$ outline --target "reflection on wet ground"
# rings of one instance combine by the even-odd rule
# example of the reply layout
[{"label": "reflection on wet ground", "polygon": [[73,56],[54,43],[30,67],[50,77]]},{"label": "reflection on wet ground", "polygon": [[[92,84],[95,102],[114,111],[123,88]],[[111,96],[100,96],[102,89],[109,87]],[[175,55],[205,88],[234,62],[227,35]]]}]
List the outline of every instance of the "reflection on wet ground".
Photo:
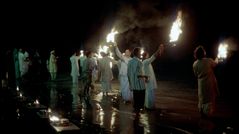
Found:
[{"label": "reflection on wet ground", "polygon": [[123,103],[119,94],[119,86],[117,81],[113,81],[113,90],[107,97],[100,92],[100,85],[95,82],[95,89],[91,91],[89,96],[84,96],[81,89],[82,89],[81,84],[77,85],[72,85],[69,77],[62,76],[55,81],[40,83],[29,83],[20,88],[20,91],[26,99],[25,101],[19,101],[18,99],[14,99],[5,104],[6,99],[10,99],[7,97],[18,96],[15,89],[10,89],[11,93],[4,91],[4,96],[5,100],[1,98],[1,104],[9,108],[1,113],[1,121],[6,121],[13,120],[17,123],[9,125],[15,127],[20,125],[22,132],[31,127],[35,128],[35,131],[53,133],[52,129],[50,129],[47,123],[37,118],[30,110],[25,108],[24,105],[28,105],[34,100],[38,99],[40,103],[46,108],[50,108],[52,112],[58,116],[66,118],[75,124],[80,128],[80,133],[120,133],[124,134],[157,133],[171,134],[186,133],[221,133],[224,131],[228,133],[233,133],[237,131],[238,125],[236,122],[235,113],[223,100],[218,100],[218,113],[214,120],[201,119],[197,110],[197,96],[196,91],[186,84],[174,81],[159,81],[159,88],[156,92],[156,109],[151,111],[143,110],[138,117],[133,111],[132,103]]}]

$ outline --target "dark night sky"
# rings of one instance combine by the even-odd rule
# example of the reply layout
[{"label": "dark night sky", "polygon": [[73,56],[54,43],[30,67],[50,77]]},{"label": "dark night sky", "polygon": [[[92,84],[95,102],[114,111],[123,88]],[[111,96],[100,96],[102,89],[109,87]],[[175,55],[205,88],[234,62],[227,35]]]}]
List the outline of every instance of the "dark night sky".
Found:
[{"label": "dark night sky", "polygon": [[[37,46],[42,46],[42,44],[47,44],[51,46],[58,46],[58,44],[64,44],[65,40],[72,43],[74,45],[83,43],[91,38],[95,34],[99,34],[97,30],[109,20],[114,14],[122,1],[125,3],[135,5],[140,1],[132,0],[129,2],[122,0],[104,0],[98,1],[88,0],[77,3],[54,2],[44,3],[39,2],[21,3],[23,2],[15,3],[4,3],[2,6],[4,7],[2,13],[3,17],[2,21],[4,22],[2,25],[4,33],[4,39],[6,39],[8,45],[24,45],[31,46],[34,44]],[[236,2],[228,0],[213,2],[209,2],[204,0],[189,2],[185,0],[173,0],[169,2],[165,0],[161,0],[156,8],[161,12],[166,12],[175,11],[176,8],[181,7],[185,10],[188,11],[189,17],[186,18],[187,23],[192,23],[193,27],[195,31],[190,31],[194,36],[195,41],[203,42],[207,40],[206,42],[211,43],[219,40],[222,38],[238,36],[238,25],[239,23],[237,17],[238,10]],[[150,0],[155,1],[157,0]]]},{"label": "dark night sky", "polygon": [[[225,39],[233,39],[234,43],[238,46],[239,24],[238,14],[239,10],[235,1],[229,0],[217,1],[217,2],[205,0],[190,1],[184,0],[148,0],[147,2],[140,0],[102,0],[98,1],[88,0],[86,1],[80,1],[76,3],[66,2],[31,2],[3,3],[2,22],[3,34],[2,43],[1,47],[15,47],[42,48],[47,51],[47,55],[50,48],[56,48],[67,55],[71,54],[71,50],[75,48],[82,48],[85,44],[85,48],[95,46],[100,37],[104,36],[106,31],[112,28],[116,13],[122,4],[127,5],[132,5],[133,8],[140,9],[138,4],[143,2],[153,5],[150,9],[156,10],[165,16],[168,16],[172,21],[178,9],[182,9],[185,13],[183,18],[185,24],[183,28],[184,32],[179,43],[182,48],[176,49],[171,49],[168,57],[174,58],[183,57],[191,57],[186,60],[191,60],[192,55],[192,51],[196,45],[201,44],[205,46],[209,54],[215,56],[216,48],[219,42]],[[138,37],[144,37],[143,32],[147,32],[144,34],[151,37],[155,36],[154,32],[158,29],[164,31],[170,31],[164,27],[168,27],[172,24],[168,24],[161,28],[139,28],[135,28],[128,33],[133,33],[137,31],[142,35]],[[142,17],[142,16],[147,10],[138,10],[137,14]],[[168,37],[168,34],[160,34],[161,38]],[[154,45],[150,50],[155,50],[156,46]],[[154,42],[160,42],[164,39],[158,40]],[[122,34],[121,37],[127,36],[126,34]],[[122,45],[122,48],[127,47]]]},{"label": "dark night sky", "polygon": [[[152,15],[156,12],[148,12],[147,9],[158,12],[168,18],[172,21],[178,9],[182,9],[185,13],[183,19],[184,23],[183,30],[184,30],[177,47],[168,50],[169,52],[158,62],[154,63],[155,70],[159,75],[170,76],[170,74],[179,74],[178,81],[182,76],[192,75],[193,51],[196,45],[200,44],[205,46],[208,52],[209,56],[216,57],[216,48],[221,41],[229,39],[237,48],[233,47],[236,52],[234,58],[229,59],[227,64],[220,66],[226,70],[220,70],[222,73],[220,78],[226,78],[226,86],[232,87],[237,86],[238,79],[232,79],[238,76],[238,65],[239,23],[238,15],[239,11],[237,1],[229,0],[211,1],[213,0],[197,0],[193,1],[181,0],[147,0],[147,2],[140,0],[89,0],[85,1],[81,0],[76,3],[64,2],[42,2],[38,1],[30,2],[6,2],[1,4],[2,8],[1,17],[1,30],[2,34],[1,53],[4,52],[3,48],[16,47],[41,48],[47,57],[51,48],[57,48],[59,54],[66,59],[62,59],[62,65],[66,67],[65,63],[69,64],[69,57],[73,48],[82,48],[82,43],[86,47],[96,46],[96,44],[112,27],[116,14],[122,5],[130,5],[136,12],[137,19],[147,22],[147,19],[153,19],[148,16],[158,17]],[[168,35],[163,32],[169,31],[170,24],[169,23],[159,28],[157,27],[150,27],[144,28],[136,27],[120,35],[121,41],[127,41],[128,37],[132,37],[137,36],[136,39],[144,37],[148,39],[152,39],[151,43],[156,43],[165,41]],[[157,46],[151,44],[148,49],[154,50]],[[152,7],[143,6],[142,2],[152,6]],[[121,44],[121,49],[127,46]],[[69,71],[70,66],[66,70]],[[128,15],[127,13],[122,16]]]}]

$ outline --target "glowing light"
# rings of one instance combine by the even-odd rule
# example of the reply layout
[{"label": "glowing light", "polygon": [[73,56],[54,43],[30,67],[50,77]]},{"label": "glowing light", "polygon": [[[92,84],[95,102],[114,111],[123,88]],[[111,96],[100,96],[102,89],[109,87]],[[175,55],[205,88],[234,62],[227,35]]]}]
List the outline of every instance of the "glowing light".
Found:
[{"label": "glowing light", "polygon": [[179,36],[182,32],[181,28],[182,22],[182,11],[178,11],[177,20],[176,18],[175,22],[173,22],[171,30],[169,37],[170,37],[170,42],[174,42],[178,40]]},{"label": "glowing light", "polygon": [[19,91],[19,87],[17,85],[16,91]]},{"label": "glowing light", "polygon": [[101,53],[100,55],[101,52],[108,53],[108,51],[109,47],[107,46],[102,46],[104,47],[99,46],[98,53],[97,57],[100,58],[102,58]]},{"label": "glowing light", "polygon": [[47,112],[49,113],[53,112],[52,111],[49,107]]},{"label": "glowing light", "polygon": [[115,35],[118,34],[118,31],[115,31],[114,27],[111,31],[112,32],[108,34],[106,38],[106,39],[107,42],[111,42],[115,43]]},{"label": "glowing light", "polygon": [[60,120],[60,118],[54,115],[50,117],[50,121],[53,122],[59,122]]},{"label": "glowing light", "polygon": [[144,49],[141,49],[140,54],[140,58],[143,58]]},{"label": "glowing light", "polygon": [[22,93],[21,92],[19,96],[22,97]]},{"label": "glowing light", "polygon": [[80,50],[80,57],[83,57],[84,55],[84,51],[82,50]]},{"label": "glowing light", "polygon": [[227,57],[228,49],[227,51],[228,47],[228,44],[222,43],[221,43],[218,48],[218,53],[217,57],[221,60],[228,58]]},{"label": "glowing light", "polygon": [[34,104],[39,105],[40,104],[38,99],[37,98],[34,102]]}]

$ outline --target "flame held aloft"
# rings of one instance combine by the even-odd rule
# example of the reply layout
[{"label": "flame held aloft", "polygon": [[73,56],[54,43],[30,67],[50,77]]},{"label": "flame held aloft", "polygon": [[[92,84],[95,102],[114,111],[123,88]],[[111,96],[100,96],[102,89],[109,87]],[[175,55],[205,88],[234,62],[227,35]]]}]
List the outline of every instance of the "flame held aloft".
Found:
[{"label": "flame held aloft", "polygon": [[109,50],[108,51],[109,47],[107,46],[102,46],[104,47],[99,46],[97,58],[102,58],[101,54],[99,53],[103,52],[107,54]]},{"label": "flame held aloft", "polygon": [[182,32],[181,28],[182,22],[182,11],[178,11],[177,19],[173,23],[169,37],[170,37],[170,42],[174,42],[178,40],[179,36]]},{"label": "flame held aloft", "polygon": [[106,38],[106,39],[107,42],[111,42],[115,43],[115,35],[118,34],[118,31],[115,31],[114,27],[111,31],[112,32],[108,34]]},{"label": "flame held aloft", "polygon": [[227,58],[227,52],[228,54],[227,48],[228,50],[228,44],[223,43],[219,45],[218,49],[218,53],[217,57],[220,59],[224,59]]}]

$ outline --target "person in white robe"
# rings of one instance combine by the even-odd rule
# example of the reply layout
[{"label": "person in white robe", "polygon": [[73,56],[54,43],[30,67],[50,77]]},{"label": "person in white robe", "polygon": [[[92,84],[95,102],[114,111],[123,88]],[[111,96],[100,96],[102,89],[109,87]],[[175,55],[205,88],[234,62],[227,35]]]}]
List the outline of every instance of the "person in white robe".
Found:
[{"label": "person in white robe", "polygon": [[79,75],[79,63],[80,55],[79,50],[76,50],[72,56],[70,57],[71,67],[71,71],[72,83],[77,85],[78,87],[78,81],[79,83],[78,79]]},{"label": "person in white robe", "polygon": [[49,67],[47,68],[49,68],[49,72],[51,77],[51,80],[56,80],[57,72],[58,68],[57,67],[57,59],[55,50],[52,50],[50,53],[49,63]]},{"label": "person in white robe", "polygon": [[97,65],[94,56],[93,58],[93,53],[91,51],[87,51],[86,53],[86,57],[88,57],[84,60],[83,64],[82,73],[83,77],[82,75],[83,85],[84,91],[84,95],[90,95],[90,90],[93,90],[94,88],[94,86],[92,82],[93,78],[93,73],[95,72],[93,72],[97,67]]},{"label": "person in white robe", "polygon": [[98,60],[98,80],[96,80],[101,82],[101,84],[103,95],[108,95],[108,94],[111,90],[111,82],[113,78],[113,75],[112,70],[110,66],[110,63],[115,64],[118,62],[108,56],[109,55],[104,52],[99,53],[101,54],[102,58]]},{"label": "person in white robe", "polygon": [[206,58],[206,52],[203,46],[198,46],[194,51],[194,56],[196,60],[194,61],[193,66],[193,70],[198,82],[198,108],[200,113],[202,117],[208,117],[212,116],[215,112],[216,104],[216,96],[219,94],[217,82],[216,78],[214,74],[214,68],[217,64],[218,63],[218,59],[217,58],[214,60],[211,58]]},{"label": "person in white robe", "polygon": [[163,50],[163,45],[160,45],[160,46],[154,54],[150,57],[149,58],[149,54],[146,52],[143,53],[143,69],[145,74],[148,78],[146,84],[145,101],[145,108],[149,110],[150,108],[150,110],[155,109],[155,91],[157,88],[157,83],[155,75],[154,70],[151,64],[157,57],[159,54],[160,56]]},{"label": "person in white robe", "polygon": [[124,102],[124,103],[128,103],[132,101],[132,97],[133,93],[132,92],[129,88],[129,84],[127,72],[128,64],[129,60],[133,59],[129,56],[131,56],[131,53],[129,49],[126,49],[124,54],[121,53],[116,43],[115,45],[115,51],[116,55],[120,58],[121,62],[120,61],[119,75],[120,87],[120,91],[122,98]]},{"label": "person in white robe", "polygon": [[28,73],[30,61],[29,60],[29,53],[26,51],[20,48],[18,54],[19,64],[19,68],[21,77],[24,77],[25,74]]}]

